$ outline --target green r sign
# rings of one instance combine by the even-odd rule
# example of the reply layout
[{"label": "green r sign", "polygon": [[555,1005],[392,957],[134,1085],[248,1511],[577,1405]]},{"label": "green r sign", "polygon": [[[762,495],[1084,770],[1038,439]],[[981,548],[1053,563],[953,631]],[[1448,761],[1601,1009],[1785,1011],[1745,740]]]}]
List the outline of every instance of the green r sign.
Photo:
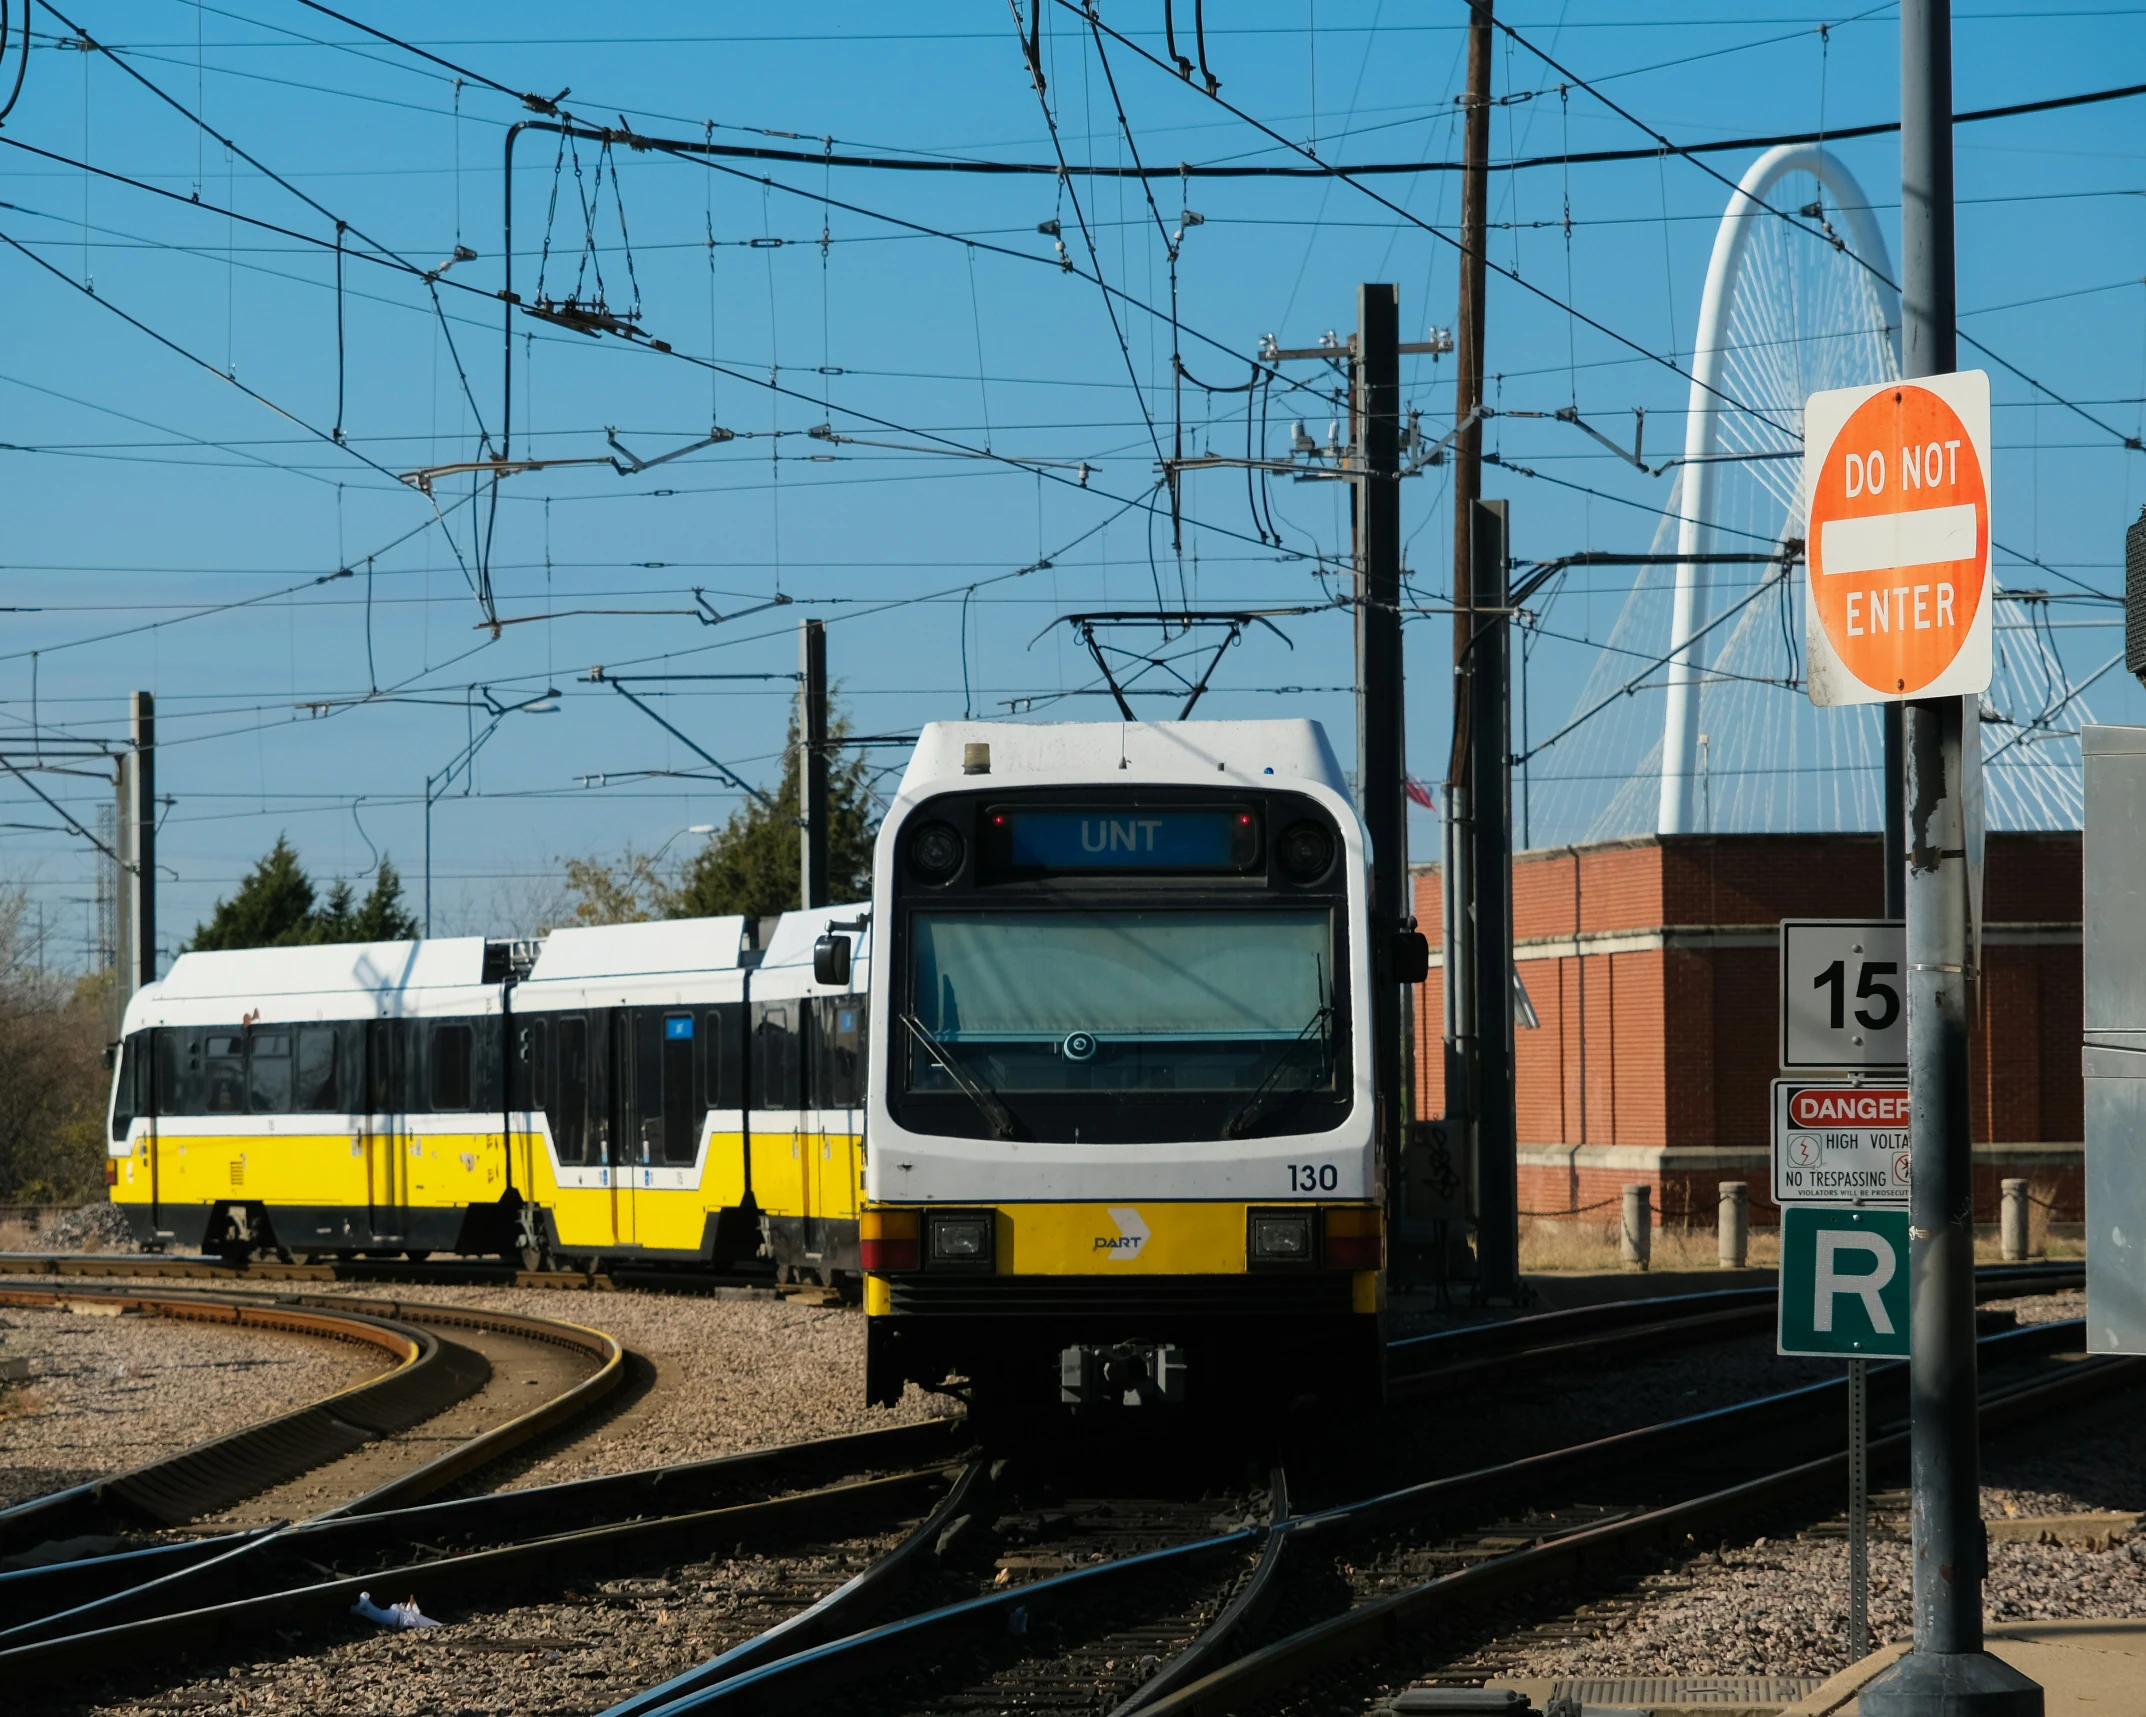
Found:
[{"label": "green r sign", "polygon": [[1909,1217],[1905,1209],[1791,1205],[1783,1207],[1778,1349],[1781,1354],[1844,1357],[1906,1357],[1909,1351]]}]

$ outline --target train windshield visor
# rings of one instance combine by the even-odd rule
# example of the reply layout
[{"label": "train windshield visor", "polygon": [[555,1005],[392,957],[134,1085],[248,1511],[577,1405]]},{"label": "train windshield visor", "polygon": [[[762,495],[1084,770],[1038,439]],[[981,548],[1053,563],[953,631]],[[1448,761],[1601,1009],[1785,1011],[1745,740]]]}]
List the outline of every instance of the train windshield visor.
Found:
[{"label": "train windshield visor", "polygon": [[[911,999],[915,1017],[968,1076],[999,1092],[1329,1090],[1334,1084],[1333,921],[1328,910],[1169,910],[918,913],[910,925]],[[908,1046],[908,1089],[921,1092],[954,1091],[960,1082],[920,1040]]]}]

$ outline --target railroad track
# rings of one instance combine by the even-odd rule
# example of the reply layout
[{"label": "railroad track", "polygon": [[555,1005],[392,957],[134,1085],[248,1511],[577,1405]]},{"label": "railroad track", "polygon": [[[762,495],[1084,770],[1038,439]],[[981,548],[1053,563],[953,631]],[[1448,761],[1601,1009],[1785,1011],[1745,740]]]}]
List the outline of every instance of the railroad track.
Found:
[{"label": "railroad track", "polygon": [[[1274,1702],[1319,1677],[1309,1709],[1332,1710],[1337,1692],[1411,1678],[1424,1659],[1423,1630],[1469,1605],[1603,1577],[1636,1553],[1760,1513],[1799,1506],[1845,1481],[1843,1380],[1833,1380],[1299,1516],[1288,1513],[1286,1482],[1277,1475],[1269,1518],[860,1627],[823,1608],[815,1641],[754,1641],[613,1709],[605,1717],[666,1717],[807,1707],[834,1699],[853,1712],[958,1712],[1040,1702],[1122,1712],[1223,1713]],[[1983,1338],[1985,1430],[2045,1414],[2146,1375],[2140,1361],[2055,1358],[2084,1344],[2077,1322],[2007,1330]],[[1873,1373],[1880,1429],[1871,1453],[1880,1464],[1902,1460],[1905,1368],[1896,1364]],[[1664,1473],[1685,1480],[1680,1494],[1649,1494]]]},{"label": "railroad track", "polygon": [[[940,1421],[714,1461],[451,1502],[247,1531],[0,1576],[0,1613],[24,1618],[0,1636],[0,1673],[33,1682],[70,1678],[188,1645],[340,1624],[359,1589],[414,1590],[456,1605],[704,1555],[710,1542],[767,1549],[906,1530],[894,1549],[848,1580],[794,1581],[753,1597],[770,1628],[620,1711],[756,1704],[763,1680],[786,1701],[814,1678],[850,1679],[849,1637],[863,1629],[900,1641],[900,1661],[945,1649],[967,1664],[955,1688],[917,1699],[913,1708],[964,1709],[966,1699],[1082,1683],[1127,1710],[1156,1706],[1271,1626],[1285,1548],[1341,1529],[1291,1518],[1285,1480],[1226,1500],[1237,1524],[1216,1531],[1217,1503],[1112,1525],[962,1453],[970,1431],[958,1421]],[[1771,1314],[1770,1288],[1509,1320],[1400,1344],[1399,1372],[1488,1378],[1501,1359],[1517,1370],[1668,1339],[1736,1335]],[[1432,1486],[1450,1513],[1473,1481],[1478,1514],[1498,1495],[1540,1492],[1548,1456]],[[1984,1297],[2076,1286],[2077,1270],[1985,1272]],[[997,1648],[999,1631],[1059,1650],[976,1654],[978,1638]],[[1632,1447],[1615,1438],[1590,1446],[1594,1459],[1631,1460]],[[310,1296],[259,1296],[301,1310],[349,1304]]]},{"label": "railroad track", "polygon": [[722,1298],[787,1299],[817,1304],[837,1302],[841,1296],[834,1290],[817,1286],[777,1284],[769,1272],[722,1271],[686,1265],[660,1266],[620,1264],[604,1271],[527,1271],[505,1262],[479,1258],[430,1260],[364,1259],[301,1263],[255,1260],[238,1265],[210,1256],[116,1253],[0,1253],[0,1277],[120,1278],[217,1282],[502,1286],[559,1291],[612,1291],[629,1287]]},{"label": "railroad track", "polygon": [[[177,1654],[275,1634],[288,1641],[303,1630],[340,1630],[362,1591],[451,1593],[458,1605],[597,1581],[616,1573],[704,1555],[711,1545],[776,1554],[895,1529],[921,1548],[944,1532],[986,1467],[966,1457],[966,1426],[940,1420],[619,1475],[259,1529],[0,1575],[0,1614],[23,1617],[0,1632],[0,1685],[67,1685],[73,1696],[118,1665],[169,1662]],[[867,1570],[874,1591],[890,1589],[900,1565],[878,1557]],[[792,1592],[790,1609],[804,1612],[816,1593]]]},{"label": "railroad track", "polygon": [[[397,1363],[383,1374],[317,1402],[153,1461],[0,1511],[0,1555],[70,1537],[175,1528],[221,1515],[230,1524],[248,1517],[229,1512],[242,1504],[304,1503],[308,1516],[366,1513],[412,1503],[596,1406],[624,1380],[624,1349],[605,1333],[554,1319],[402,1302],[352,1302],[331,1297],[0,1284],[0,1305],[86,1304],[176,1319],[269,1328],[370,1345],[392,1353]],[[504,1387],[492,1389],[489,1408],[480,1407],[489,1385],[513,1382],[524,1366],[503,1367],[510,1351],[558,1354],[546,1395],[527,1406]],[[431,1422],[440,1433],[414,1448],[389,1441]]]}]

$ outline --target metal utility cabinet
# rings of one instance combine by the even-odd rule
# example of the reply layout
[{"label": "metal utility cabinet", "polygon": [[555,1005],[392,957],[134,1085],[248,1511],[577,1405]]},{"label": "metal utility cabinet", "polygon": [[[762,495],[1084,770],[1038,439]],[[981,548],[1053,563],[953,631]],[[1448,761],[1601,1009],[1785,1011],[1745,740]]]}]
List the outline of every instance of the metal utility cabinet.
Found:
[{"label": "metal utility cabinet", "polygon": [[2146,728],[2087,726],[2082,735],[2085,776],[2084,883],[2084,1079],[2086,1142],[2087,1318],[2090,1352],[2146,1354]]}]

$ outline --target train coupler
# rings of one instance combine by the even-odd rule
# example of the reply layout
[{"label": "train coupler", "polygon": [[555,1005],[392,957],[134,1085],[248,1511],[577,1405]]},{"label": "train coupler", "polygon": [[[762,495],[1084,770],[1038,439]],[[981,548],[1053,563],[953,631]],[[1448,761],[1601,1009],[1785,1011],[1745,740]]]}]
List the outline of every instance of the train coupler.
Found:
[{"label": "train coupler", "polygon": [[1186,1364],[1184,1349],[1170,1344],[1121,1343],[1113,1345],[1072,1345],[1061,1351],[1061,1403],[1071,1406],[1121,1401],[1123,1405],[1181,1404],[1185,1400]]}]

